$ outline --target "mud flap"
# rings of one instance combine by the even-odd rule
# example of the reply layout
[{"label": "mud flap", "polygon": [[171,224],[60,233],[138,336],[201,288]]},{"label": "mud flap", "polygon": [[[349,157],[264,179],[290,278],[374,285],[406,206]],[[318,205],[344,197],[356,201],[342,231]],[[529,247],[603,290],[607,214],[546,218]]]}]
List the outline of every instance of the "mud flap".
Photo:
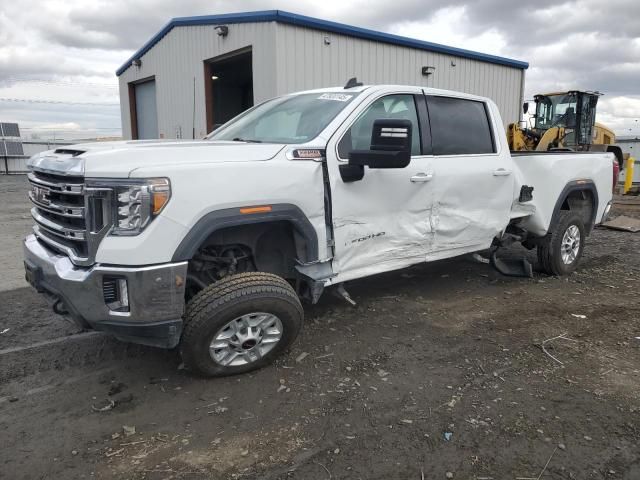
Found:
[{"label": "mud flap", "polygon": [[533,271],[531,263],[525,257],[514,259],[501,259],[497,258],[497,254],[498,248],[492,252],[490,259],[490,265],[502,275],[516,277],[526,277],[530,278],[533,277]]}]

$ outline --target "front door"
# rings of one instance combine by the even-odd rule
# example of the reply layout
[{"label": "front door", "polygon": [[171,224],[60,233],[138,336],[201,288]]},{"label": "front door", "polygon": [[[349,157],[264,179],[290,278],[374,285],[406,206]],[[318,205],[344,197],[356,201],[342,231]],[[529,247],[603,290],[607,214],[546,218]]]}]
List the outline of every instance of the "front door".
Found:
[{"label": "front door", "polygon": [[[427,197],[430,177],[429,166],[429,157],[423,156],[418,111],[426,113],[421,92],[408,92],[381,96],[370,101],[356,112],[356,120],[345,125],[329,143],[327,150],[327,159],[332,199],[332,213],[335,247],[333,269],[337,274],[333,281],[337,282],[368,275],[377,271],[401,268],[425,260],[425,238],[430,230]],[[372,126],[376,119],[409,119],[412,123],[412,155],[410,164],[406,168],[372,169],[366,167],[363,180],[347,183],[342,180],[338,166],[347,162],[349,151],[370,149]]]}]

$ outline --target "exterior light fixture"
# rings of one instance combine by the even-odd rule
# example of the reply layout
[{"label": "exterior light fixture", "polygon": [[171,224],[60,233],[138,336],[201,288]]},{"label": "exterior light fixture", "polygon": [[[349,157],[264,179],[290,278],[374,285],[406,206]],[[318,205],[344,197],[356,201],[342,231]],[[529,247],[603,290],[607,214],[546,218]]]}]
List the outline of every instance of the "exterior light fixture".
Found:
[{"label": "exterior light fixture", "polygon": [[131,64],[131,65],[139,68],[141,66],[142,62],[140,59],[134,59]]},{"label": "exterior light fixture", "polygon": [[215,75],[212,75],[211,78],[213,80],[217,80],[219,77]]},{"label": "exterior light fixture", "polygon": [[435,67],[433,66],[423,66],[421,71],[423,76],[428,76],[434,73],[435,69]]},{"label": "exterior light fixture", "polygon": [[228,35],[229,28],[227,27],[229,26],[222,25],[220,26],[218,26],[214,27],[218,35],[218,36],[225,37]]}]

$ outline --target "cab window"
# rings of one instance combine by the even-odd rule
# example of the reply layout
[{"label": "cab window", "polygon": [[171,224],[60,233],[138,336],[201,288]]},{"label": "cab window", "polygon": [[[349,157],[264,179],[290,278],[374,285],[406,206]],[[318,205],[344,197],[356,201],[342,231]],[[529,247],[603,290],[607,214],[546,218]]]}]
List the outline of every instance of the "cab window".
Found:
[{"label": "cab window", "polygon": [[360,116],[343,136],[338,145],[338,151],[340,158],[348,158],[349,152],[353,150],[370,150],[372,128],[375,120],[382,119],[403,119],[410,120],[412,124],[412,155],[420,155],[421,150],[420,145],[420,133],[417,114],[416,107],[413,95],[407,94],[400,94],[386,96],[375,100]]},{"label": "cab window", "polygon": [[427,100],[431,130],[433,155],[456,155],[487,154],[496,152],[492,131],[486,106],[483,102],[458,98],[430,96]]}]

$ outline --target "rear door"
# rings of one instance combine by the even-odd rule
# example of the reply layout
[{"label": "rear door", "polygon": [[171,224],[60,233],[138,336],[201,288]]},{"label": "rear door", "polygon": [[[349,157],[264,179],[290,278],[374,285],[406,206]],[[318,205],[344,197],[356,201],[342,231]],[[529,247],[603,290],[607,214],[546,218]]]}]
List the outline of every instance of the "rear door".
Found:
[{"label": "rear door", "polygon": [[429,240],[427,259],[444,258],[489,247],[494,237],[505,228],[508,223],[513,199],[514,181],[512,160],[503,138],[503,126],[496,124],[497,108],[492,104],[470,99],[442,96],[426,95],[429,116],[433,156],[430,162],[433,178],[429,185],[430,222],[432,229]]},{"label": "rear door", "polygon": [[[428,160],[421,145],[419,111],[426,116],[426,107],[420,88],[401,93],[377,94],[359,107],[345,124],[340,127],[328,144],[327,159],[332,199],[332,213],[335,248],[333,270],[339,274],[333,281],[342,281],[421,262],[425,260],[425,240],[429,229],[427,193],[428,184]],[[378,119],[409,119],[412,124],[412,154],[410,163],[406,168],[372,169],[365,167],[364,179],[352,182],[343,182],[339,170],[339,165],[347,163],[349,151],[370,149],[373,122]]]}]

